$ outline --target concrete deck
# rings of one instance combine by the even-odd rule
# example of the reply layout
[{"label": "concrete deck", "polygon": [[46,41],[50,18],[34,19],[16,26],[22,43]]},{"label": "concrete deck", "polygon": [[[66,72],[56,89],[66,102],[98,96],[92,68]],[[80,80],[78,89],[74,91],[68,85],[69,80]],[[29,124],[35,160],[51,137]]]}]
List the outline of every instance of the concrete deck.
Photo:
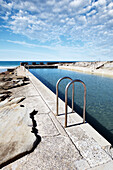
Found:
[{"label": "concrete deck", "polygon": [[[13,91],[13,96],[24,96],[27,98],[21,103],[26,106],[26,114],[30,113],[34,110],[39,111],[35,116],[37,127],[38,133],[41,137],[41,141],[37,147],[33,152],[10,164],[3,168],[5,170],[14,169],[29,170],[33,169],[40,170],[67,170],[71,169],[76,170],[74,169],[81,170],[98,170],[96,169],[103,170],[109,170],[113,169],[113,163],[112,158],[105,150],[106,148],[111,146],[109,142],[105,139],[87,123],[82,124],[82,118],[76,113],[68,114],[68,127],[64,129],[64,102],[59,99],[59,116],[55,117],[56,111],[56,95],[52,92],[34,76],[29,72],[24,70],[22,66],[17,69],[17,75],[26,75],[30,78],[30,83],[24,87],[18,87],[18,91]],[[68,108],[69,112],[72,109]]]}]

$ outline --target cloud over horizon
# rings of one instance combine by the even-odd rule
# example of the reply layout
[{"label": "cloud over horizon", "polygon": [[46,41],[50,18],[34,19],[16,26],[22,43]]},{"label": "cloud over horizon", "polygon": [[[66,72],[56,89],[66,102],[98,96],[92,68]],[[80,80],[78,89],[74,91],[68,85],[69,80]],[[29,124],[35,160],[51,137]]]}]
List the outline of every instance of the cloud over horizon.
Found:
[{"label": "cloud over horizon", "polygon": [[48,44],[52,48],[55,46],[65,46],[71,48],[71,47],[91,49],[91,51],[95,50],[99,51],[102,51],[101,56],[102,56],[104,50],[104,55],[108,55],[110,59],[110,53],[113,52],[113,22],[113,0],[31,0],[33,1],[25,0],[7,0],[9,1],[4,0],[0,0],[0,20],[1,24],[0,28],[1,30],[11,32],[17,35],[22,35],[26,37],[31,40],[37,41],[38,46],[42,45],[46,47]]}]

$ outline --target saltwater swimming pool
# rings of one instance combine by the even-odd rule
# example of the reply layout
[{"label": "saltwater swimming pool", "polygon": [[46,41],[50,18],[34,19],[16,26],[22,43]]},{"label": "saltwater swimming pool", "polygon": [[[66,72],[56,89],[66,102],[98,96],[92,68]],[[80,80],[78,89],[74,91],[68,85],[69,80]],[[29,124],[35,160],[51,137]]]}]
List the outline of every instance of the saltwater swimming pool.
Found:
[{"label": "saltwater swimming pool", "polygon": [[[85,74],[71,71],[56,69],[30,69],[30,72],[33,74],[43,83],[55,93],[56,93],[56,84],[59,78],[66,76],[68,76],[72,78],[73,79],[81,79],[86,85],[87,90],[86,103],[86,120],[101,134],[111,143],[113,144],[113,78],[108,78],[100,76]],[[75,111],[81,115],[82,115],[83,101],[83,94],[84,90],[82,84],[76,82],[75,87],[75,99],[74,107]],[[59,88],[59,96],[63,101],[64,99],[64,94],[65,88],[69,80],[64,80],[60,83]],[[71,88],[69,88],[68,98],[68,102],[71,107]]]}]

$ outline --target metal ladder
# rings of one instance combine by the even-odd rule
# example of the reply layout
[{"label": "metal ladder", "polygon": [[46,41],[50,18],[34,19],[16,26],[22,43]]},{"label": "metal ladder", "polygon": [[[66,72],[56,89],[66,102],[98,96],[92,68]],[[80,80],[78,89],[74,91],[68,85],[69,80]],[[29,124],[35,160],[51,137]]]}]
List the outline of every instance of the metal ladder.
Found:
[{"label": "metal ladder", "polygon": [[68,88],[69,88],[71,84],[73,84],[72,95],[72,113],[74,109],[74,84],[75,82],[79,82],[83,84],[84,88],[84,99],[83,114],[83,123],[85,123],[85,116],[86,102],[86,86],[84,82],[78,79],[73,80],[69,77],[65,77],[61,78],[57,81],[56,86],[56,114],[58,117],[58,86],[60,82],[64,79],[69,79],[72,81],[68,83],[65,89],[65,129],[67,126],[67,104],[68,94],[67,96],[68,92]]}]

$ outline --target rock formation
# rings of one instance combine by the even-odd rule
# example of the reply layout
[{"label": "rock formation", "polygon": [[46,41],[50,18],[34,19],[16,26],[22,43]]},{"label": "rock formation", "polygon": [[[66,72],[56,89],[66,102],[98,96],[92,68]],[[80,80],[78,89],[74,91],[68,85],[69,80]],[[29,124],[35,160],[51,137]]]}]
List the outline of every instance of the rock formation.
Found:
[{"label": "rock formation", "polygon": [[22,76],[17,76],[16,71],[15,69],[14,71],[10,72],[9,71],[2,73],[0,73],[0,168],[19,158],[23,156],[27,153],[31,152],[34,148],[39,143],[40,139],[38,135],[31,130],[37,126],[34,127],[34,115],[33,117],[33,121],[31,115],[31,114],[26,113],[26,105],[23,105],[22,102],[26,98],[22,96],[16,97],[12,96],[12,91],[10,91],[14,88],[17,88],[21,86],[25,86],[29,82],[26,77]]}]

